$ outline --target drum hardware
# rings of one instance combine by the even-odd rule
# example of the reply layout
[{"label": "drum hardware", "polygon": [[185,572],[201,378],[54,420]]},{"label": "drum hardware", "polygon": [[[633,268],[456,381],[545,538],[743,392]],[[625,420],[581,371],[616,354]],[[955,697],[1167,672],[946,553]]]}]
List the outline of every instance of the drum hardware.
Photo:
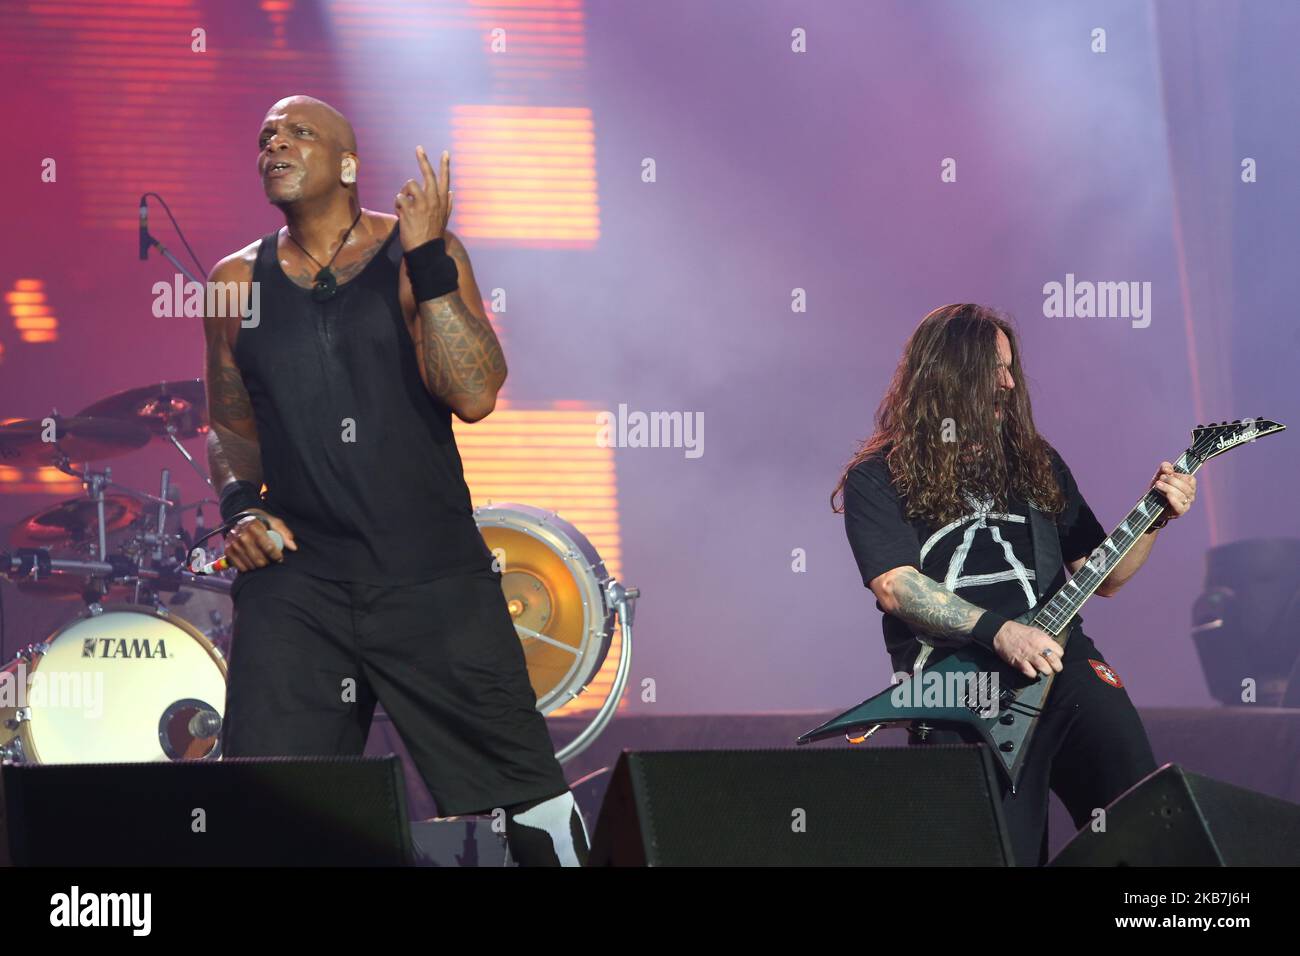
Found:
[{"label": "drum hardware", "polygon": [[588,748],[610,722],[625,690],[630,672],[633,614],[640,590],[624,586],[610,576],[598,553],[585,536],[556,513],[526,505],[505,503],[478,507],[473,514],[489,550],[504,557],[501,573],[503,596],[523,645],[529,676],[544,715],[585,693],[610,652],[616,618],[621,631],[621,648],[618,666],[607,698],[583,730],[555,754],[564,763]]},{"label": "drum hardware", "polygon": [[[0,744],[0,763],[26,763],[21,737],[15,736],[8,742],[4,744]],[[16,723],[12,726],[17,727]]]}]

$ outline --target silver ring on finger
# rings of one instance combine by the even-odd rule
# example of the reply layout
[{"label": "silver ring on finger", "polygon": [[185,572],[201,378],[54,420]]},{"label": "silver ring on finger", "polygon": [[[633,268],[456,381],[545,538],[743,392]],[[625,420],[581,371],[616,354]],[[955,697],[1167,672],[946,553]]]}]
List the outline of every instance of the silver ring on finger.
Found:
[{"label": "silver ring on finger", "polygon": [[1044,649],[1041,653],[1043,657],[1047,658],[1052,656],[1054,652],[1053,649],[1047,648],[1049,649]]}]

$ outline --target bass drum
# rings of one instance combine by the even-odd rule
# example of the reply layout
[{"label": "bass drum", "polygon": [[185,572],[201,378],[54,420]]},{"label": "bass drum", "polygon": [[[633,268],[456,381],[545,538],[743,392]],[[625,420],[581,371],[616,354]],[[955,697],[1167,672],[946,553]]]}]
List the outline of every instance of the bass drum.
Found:
[{"label": "bass drum", "polygon": [[233,623],[233,603],[230,593],[233,581],[233,573],[229,577],[222,575],[197,576],[187,572],[180,572],[182,587],[163,599],[172,615],[177,616],[189,622],[214,644],[222,654],[228,657],[230,653]]},{"label": "bass drum", "polygon": [[225,705],[226,663],[217,648],[193,625],[161,608],[126,604],[93,605],[76,620],[54,632],[44,643],[30,646],[0,672],[0,755],[11,761],[38,764],[140,762],[187,759],[216,759],[219,755],[219,728]]}]

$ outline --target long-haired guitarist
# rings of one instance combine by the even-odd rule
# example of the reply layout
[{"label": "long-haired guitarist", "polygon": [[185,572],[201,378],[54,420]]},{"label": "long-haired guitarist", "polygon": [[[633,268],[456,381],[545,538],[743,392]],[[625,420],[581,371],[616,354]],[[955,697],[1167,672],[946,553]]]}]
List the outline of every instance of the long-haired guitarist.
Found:
[{"label": "long-haired guitarist", "polygon": [[[884,640],[896,672],[907,672],[939,659],[946,649],[976,642],[1028,677],[1057,674],[1015,794],[1005,793],[1002,806],[1017,863],[1031,865],[1046,862],[1048,790],[1058,794],[1078,827],[1156,767],[1146,732],[1118,674],[1079,627],[1062,648],[1048,633],[1012,620],[1066,583],[1065,568],[1073,575],[1106,537],[1061,457],[1036,430],[1014,327],[994,309],[959,303],[931,311],[913,332],[876,417],[875,430],[848,464],[831,501],[844,514],[848,537],[865,585],[873,592],[883,616]],[[1169,502],[1163,522],[1186,513],[1195,498],[1196,480],[1163,461],[1151,483]],[[1113,567],[1097,594],[1113,596],[1145,562],[1158,532],[1151,530]],[[914,728],[913,743],[962,743],[959,731]],[[1044,529],[1036,547],[1049,549],[1048,561],[1035,560],[1034,528]],[[1036,580],[1035,566],[1053,568],[1053,582]]]}]

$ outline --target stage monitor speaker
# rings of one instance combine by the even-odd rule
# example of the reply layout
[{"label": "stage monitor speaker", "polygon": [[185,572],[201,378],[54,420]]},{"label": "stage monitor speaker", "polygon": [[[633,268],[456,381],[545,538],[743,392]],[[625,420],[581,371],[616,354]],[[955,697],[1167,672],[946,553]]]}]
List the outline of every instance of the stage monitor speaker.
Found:
[{"label": "stage monitor speaker", "polygon": [[1080,831],[1051,862],[1051,866],[1300,866],[1300,805],[1191,773],[1168,763],[1119,796],[1106,810],[1104,832],[1094,832],[1090,826]]},{"label": "stage monitor speaker", "polygon": [[590,865],[640,866],[797,865],[1011,865],[1012,855],[1002,818],[997,774],[989,753],[983,746],[871,747],[849,749],[752,750],[624,752],[619,759],[595,828]]},{"label": "stage monitor speaker", "polygon": [[6,864],[46,866],[376,866],[408,865],[413,858],[400,759],[391,756],[332,758],[247,758],[191,762],[4,766],[0,836],[8,836]]}]

